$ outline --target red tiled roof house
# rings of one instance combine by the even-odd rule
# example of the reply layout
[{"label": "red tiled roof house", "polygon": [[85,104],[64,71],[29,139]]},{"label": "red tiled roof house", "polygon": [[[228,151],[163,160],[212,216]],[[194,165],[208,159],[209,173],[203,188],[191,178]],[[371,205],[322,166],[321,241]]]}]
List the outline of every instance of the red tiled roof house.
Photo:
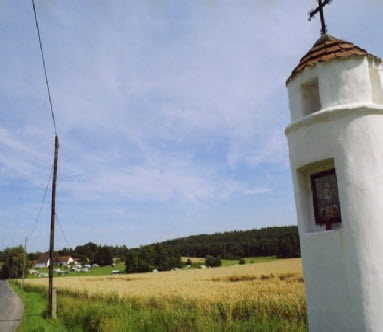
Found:
[{"label": "red tiled roof house", "polygon": [[40,268],[44,268],[48,267],[50,261],[49,259],[49,255],[45,254],[41,254],[43,255],[39,255],[36,263],[35,268],[39,269]]},{"label": "red tiled roof house", "polygon": [[59,257],[57,258],[59,259],[55,259],[55,263],[53,264],[61,266],[66,265],[68,265],[73,262],[73,258],[69,256],[61,256]]}]

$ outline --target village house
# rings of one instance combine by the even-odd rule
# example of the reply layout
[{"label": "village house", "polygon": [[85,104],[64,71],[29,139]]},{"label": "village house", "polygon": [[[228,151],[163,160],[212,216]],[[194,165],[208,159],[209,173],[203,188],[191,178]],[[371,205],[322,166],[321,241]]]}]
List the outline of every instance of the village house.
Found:
[{"label": "village house", "polygon": [[43,268],[49,267],[48,266],[50,261],[49,259],[49,255],[45,254],[41,255],[39,255],[36,263],[35,266],[36,269]]},{"label": "village house", "polygon": [[[35,265],[35,268],[39,269],[40,268],[47,268],[49,265],[50,260],[49,259],[49,255],[47,254],[41,254],[43,255],[39,255],[37,261]],[[60,266],[64,266],[68,265],[73,262],[73,258],[69,256],[61,256],[59,257],[54,259],[54,265]]]},{"label": "village house", "polygon": [[68,256],[61,256],[56,259],[55,260],[54,265],[62,266],[66,266],[73,262],[74,261],[72,257]]}]

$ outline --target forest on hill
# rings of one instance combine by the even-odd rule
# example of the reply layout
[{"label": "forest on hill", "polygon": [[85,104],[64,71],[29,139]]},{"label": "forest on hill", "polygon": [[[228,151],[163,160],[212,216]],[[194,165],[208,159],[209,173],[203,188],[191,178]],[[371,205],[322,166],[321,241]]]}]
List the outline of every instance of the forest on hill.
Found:
[{"label": "forest on hill", "polygon": [[196,235],[165,241],[160,243],[162,246],[167,247],[179,252],[182,256],[191,257],[206,257],[207,255],[216,256],[220,255],[222,258],[231,259],[236,259],[240,257],[245,257],[268,256],[275,255],[281,258],[291,258],[300,257],[300,246],[297,226],[283,226],[281,227],[271,227],[242,231],[233,231],[221,233]]},{"label": "forest on hill", "polygon": [[[151,253],[166,252],[171,262],[174,257],[174,261],[178,261],[179,255],[190,257],[200,257],[204,258],[209,255],[215,257],[220,256],[227,259],[236,259],[248,257],[265,256],[269,256],[274,255],[281,258],[289,258],[300,257],[300,248],[298,231],[297,226],[285,226],[281,227],[271,227],[242,231],[232,231],[221,233],[194,235],[143,246],[133,249],[141,259],[148,266],[157,265],[161,268],[160,264],[154,264],[153,261],[159,261],[156,257],[165,256]],[[82,261],[94,262],[103,265],[104,260],[108,264],[112,263],[112,258],[117,258],[121,261],[126,261],[128,254],[132,249],[128,249],[127,245],[117,246],[101,246],[91,242],[78,246],[74,249],[70,248],[65,248],[55,251],[55,256],[69,255]],[[28,252],[28,260],[35,261],[42,252]],[[6,250],[0,252],[0,262],[6,262]],[[144,270],[143,266],[139,269]]]}]

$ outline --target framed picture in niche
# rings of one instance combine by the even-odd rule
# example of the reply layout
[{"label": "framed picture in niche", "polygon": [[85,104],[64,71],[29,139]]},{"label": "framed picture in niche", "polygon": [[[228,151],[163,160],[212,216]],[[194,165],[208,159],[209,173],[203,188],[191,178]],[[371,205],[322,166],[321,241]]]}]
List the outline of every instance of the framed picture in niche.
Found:
[{"label": "framed picture in niche", "polygon": [[316,224],[321,225],[326,225],[326,229],[331,229],[331,224],[336,223],[341,223],[341,213],[340,209],[338,189],[336,176],[335,169],[330,170],[321,172],[311,175],[311,183],[312,187],[314,211]]}]

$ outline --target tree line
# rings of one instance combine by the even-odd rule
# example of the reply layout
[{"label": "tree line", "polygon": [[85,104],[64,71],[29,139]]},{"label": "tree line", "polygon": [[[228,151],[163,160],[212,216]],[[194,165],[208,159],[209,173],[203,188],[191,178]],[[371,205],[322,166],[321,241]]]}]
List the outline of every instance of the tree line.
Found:
[{"label": "tree line", "polygon": [[[68,255],[83,262],[95,263],[102,266],[112,264],[114,258],[125,263],[127,272],[147,272],[155,270],[164,271],[181,266],[181,256],[208,258],[209,266],[219,266],[221,258],[230,259],[239,259],[245,257],[267,256],[274,255],[280,258],[287,258],[300,257],[300,248],[298,230],[296,226],[286,226],[282,227],[270,227],[245,231],[233,231],[221,233],[195,235],[143,246],[129,250],[126,245],[118,246],[102,246],[91,242],[71,248],[64,248],[55,252],[55,257]],[[15,248],[8,248],[0,252],[0,260],[3,264],[0,276],[4,278],[13,277],[18,278],[22,277],[22,268],[24,256],[24,248],[20,246]],[[47,254],[47,252],[37,252],[27,254],[26,267],[30,267],[32,261],[36,261],[40,254]]]},{"label": "tree line", "polygon": [[[99,265],[109,265],[113,263],[113,258],[116,258],[121,261],[125,261],[126,255],[128,251],[127,245],[115,246],[108,246],[106,245],[102,246],[94,243],[90,242],[83,245],[76,246],[75,249],[69,248],[64,248],[61,250],[55,251],[54,255],[56,259],[60,256],[70,256],[73,258],[78,258],[80,262],[84,262],[95,263]],[[44,254],[48,254],[48,252],[36,252],[30,253],[28,255],[29,260],[33,261],[37,260],[39,255]],[[1,250],[0,253],[0,261],[2,261],[1,258]]]},{"label": "tree line", "polygon": [[180,252],[181,256],[193,257],[220,256],[226,259],[238,259],[243,257],[269,256],[274,255],[280,258],[291,258],[300,257],[300,246],[297,226],[285,226],[281,227],[269,227],[244,231],[233,231],[221,233],[195,235],[162,242],[163,246]]}]

